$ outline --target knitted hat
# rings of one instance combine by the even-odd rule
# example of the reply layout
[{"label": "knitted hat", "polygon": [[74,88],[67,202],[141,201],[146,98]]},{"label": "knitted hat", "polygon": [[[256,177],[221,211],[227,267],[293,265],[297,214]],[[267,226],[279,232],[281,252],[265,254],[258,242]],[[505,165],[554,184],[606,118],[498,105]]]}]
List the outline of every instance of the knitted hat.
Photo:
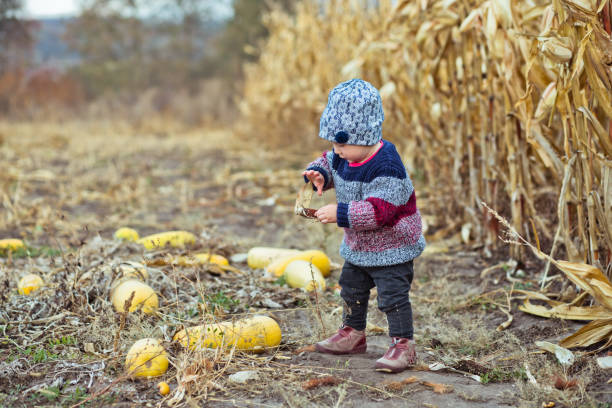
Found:
[{"label": "knitted hat", "polygon": [[327,105],[320,119],[319,137],[336,143],[359,145],[374,145],[382,139],[382,124],[384,117],[381,98],[377,89],[369,83],[360,79],[352,79],[338,85],[330,92]]}]

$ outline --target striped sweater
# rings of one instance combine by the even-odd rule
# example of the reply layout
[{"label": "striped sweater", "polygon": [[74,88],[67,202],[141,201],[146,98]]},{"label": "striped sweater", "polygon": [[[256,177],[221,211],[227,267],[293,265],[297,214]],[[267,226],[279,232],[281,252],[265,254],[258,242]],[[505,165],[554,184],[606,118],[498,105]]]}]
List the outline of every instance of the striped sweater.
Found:
[{"label": "striped sweater", "polygon": [[324,190],[335,188],[338,207],[337,212],[337,225],[346,229],[339,253],[347,261],[358,266],[383,266],[403,263],[413,259],[420,255],[426,245],[422,230],[421,217],[416,205],[416,199],[414,188],[394,144],[384,140],[383,145],[373,157],[361,164],[350,163],[332,151],[325,152],[321,157],[309,164],[307,170],[315,170],[321,173],[325,179]]}]

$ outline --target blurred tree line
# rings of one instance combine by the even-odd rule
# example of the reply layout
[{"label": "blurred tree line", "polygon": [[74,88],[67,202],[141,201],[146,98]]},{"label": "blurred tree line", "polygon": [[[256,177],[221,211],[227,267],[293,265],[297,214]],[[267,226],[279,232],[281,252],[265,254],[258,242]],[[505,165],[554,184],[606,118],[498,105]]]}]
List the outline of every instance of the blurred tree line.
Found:
[{"label": "blurred tree line", "polygon": [[[80,0],[80,13],[67,23],[63,39],[79,56],[78,61],[59,74],[53,76],[46,72],[36,85],[39,89],[47,82],[67,81],[77,83],[71,85],[78,97],[69,98],[72,102],[80,98],[84,102],[113,97],[132,103],[141,95],[155,88],[162,108],[172,103],[172,94],[181,91],[190,94],[202,93],[202,84],[213,80],[217,83],[214,93],[224,93],[215,97],[230,100],[241,87],[243,63],[256,60],[259,44],[268,34],[261,20],[262,15],[273,7],[279,7],[291,12],[297,0],[226,0],[232,11],[231,16],[219,17],[219,1],[209,0]],[[33,75],[24,73],[25,69],[36,70],[31,61],[19,60],[19,76],[7,66],[7,61],[15,59],[8,50],[12,48],[27,50],[32,44],[36,25],[19,18],[23,0],[0,0],[0,110],[11,105],[3,100],[17,97],[17,90],[27,89]],[[32,101],[31,92],[22,98]],[[41,94],[37,88],[33,94]]]},{"label": "blurred tree line", "polygon": [[32,35],[33,25],[19,18],[19,13],[23,6],[22,0],[0,0],[0,73],[9,69],[9,63],[12,65],[20,65],[24,63],[32,42]]},{"label": "blurred tree line", "polygon": [[241,79],[243,63],[254,58],[248,51],[268,34],[261,22],[261,15],[270,7],[291,8],[293,0],[284,0],[274,3],[264,0],[236,0],[232,1],[233,15],[226,21],[220,21],[214,10],[219,1],[207,0],[83,0],[81,4],[82,13],[68,26],[65,38],[70,47],[78,52],[83,61],[73,69],[87,87],[87,94],[91,96],[114,90],[136,91],[155,86],[167,88],[186,87],[193,90],[201,78],[222,77],[233,89],[236,81]]}]

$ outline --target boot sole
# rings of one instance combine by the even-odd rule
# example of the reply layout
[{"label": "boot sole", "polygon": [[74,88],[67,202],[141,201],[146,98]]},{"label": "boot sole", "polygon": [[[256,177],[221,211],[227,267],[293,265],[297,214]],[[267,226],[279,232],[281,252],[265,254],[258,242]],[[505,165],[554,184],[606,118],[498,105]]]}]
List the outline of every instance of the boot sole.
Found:
[{"label": "boot sole", "polygon": [[357,354],[361,354],[366,353],[367,348],[367,344],[365,344],[352,351],[340,351],[328,349],[323,347],[318,344],[315,344],[315,350],[318,352],[327,354],[340,355]]},{"label": "boot sole", "polygon": [[375,366],[375,370],[380,372],[391,373],[398,373],[414,367],[415,364],[411,364],[405,367],[401,368],[397,367],[398,368],[388,366],[383,364],[378,365],[380,366]]},{"label": "boot sole", "polygon": [[403,371],[408,368],[398,369],[385,368],[379,367],[381,368],[375,368],[375,371],[389,373],[398,373]]}]

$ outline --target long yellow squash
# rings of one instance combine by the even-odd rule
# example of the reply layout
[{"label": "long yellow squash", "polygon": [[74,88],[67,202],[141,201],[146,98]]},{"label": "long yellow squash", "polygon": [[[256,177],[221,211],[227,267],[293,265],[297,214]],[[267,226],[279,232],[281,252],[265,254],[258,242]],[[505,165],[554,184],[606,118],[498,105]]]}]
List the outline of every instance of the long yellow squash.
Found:
[{"label": "long yellow squash", "polygon": [[136,241],[144,246],[147,250],[151,250],[167,246],[176,247],[185,247],[183,246],[194,244],[196,239],[195,235],[187,231],[168,231],[165,232],[154,234],[141,238]]},{"label": "long yellow squash", "polygon": [[1,253],[9,251],[15,251],[22,248],[26,248],[22,240],[20,239],[1,239],[0,242],[0,253]]},{"label": "long yellow squash", "polygon": [[288,286],[295,288],[300,288],[308,292],[312,291],[316,288],[319,292],[325,290],[326,286],[325,280],[320,270],[315,265],[303,260],[296,260],[289,263],[285,269],[283,275]]},{"label": "long yellow squash", "polygon": [[283,275],[284,271],[288,264],[296,260],[303,260],[313,264],[317,267],[324,277],[331,275],[331,262],[328,256],[323,252],[319,250],[307,250],[294,255],[292,255],[275,260],[266,267],[266,271],[270,274],[279,277]]},{"label": "long yellow squash", "polygon": [[246,351],[261,352],[270,347],[275,347],[279,345],[282,337],[280,328],[277,322],[273,319],[266,316],[254,316],[254,317],[242,319],[234,322],[230,321],[198,326],[182,330],[176,333],[172,340],[179,342],[184,347],[188,347],[193,350],[196,349],[225,347],[232,348],[235,344],[236,349]]},{"label": "long yellow squash", "polygon": [[175,259],[176,264],[180,266],[193,266],[200,265],[208,263],[216,264],[221,266],[225,266],[229,265],[228,259],[220,255],[215,254],[203,253],[198,253],[193,255],[183,256],[179,257]]},{"label": "long yellow squash", "polygon": [[249,267],[253,269],[257,269],[264,268],[273,261],[279,258],[299,254],[301,251],[293,249],[280,248],[264,247],[253,247],[248,251],[247,258],[247,262]]}]

